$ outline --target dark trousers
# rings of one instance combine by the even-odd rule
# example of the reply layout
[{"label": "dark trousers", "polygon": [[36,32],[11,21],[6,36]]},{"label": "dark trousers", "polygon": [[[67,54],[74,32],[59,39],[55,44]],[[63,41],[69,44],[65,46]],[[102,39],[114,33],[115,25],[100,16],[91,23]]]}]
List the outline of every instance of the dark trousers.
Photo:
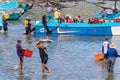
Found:
[{"label": "dark trousers", "polygon": [[115,61],[117,59],[113,58],[109,58],[108,60],[108,64],[107,68],[109,72],[113,72]]}]

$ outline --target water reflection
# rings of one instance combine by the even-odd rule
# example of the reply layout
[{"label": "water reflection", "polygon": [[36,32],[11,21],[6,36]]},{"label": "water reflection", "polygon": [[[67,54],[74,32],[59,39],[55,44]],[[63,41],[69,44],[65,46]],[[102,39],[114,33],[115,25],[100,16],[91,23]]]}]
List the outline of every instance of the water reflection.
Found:
[{"label": "water reflection", "polygon": [[22,70],[18,70],[18,76],[17,80],[32,80],[31,77],[25,76]]},{"label": "water reflection", "polygon": [[24,80],[24,72],[23,74],[22,70],[18,70],[18,76],[17,80]]},{"label": "water reflection", "polygon": [[42,80],[47,80],[47,78],[48,74],[43,74],[42,76]]},{"label": "water reflection", "polygon": [[97,65],[103,69],[104,67],[104,60],[99,60],[101,61],[95,61],[96,64],[99,64]]},{"label": "water reflection", "polygon": [[1,32],[0,35],[6,37],[8,37],[8,33],[6,32]]},{"label": "water reflection", "polygon": [[114,73],[109,72],[105,80],[114,80]]},{"label": "water reflection", "polygon": [[99,60],[101,61],[96,61],[96,65],[97,63],[98,65],[103,71],[102,73],[106,75],[106,76],[105,80],[114,80],[114,72],[108,72],[107,67],[108,66],[106,61],[104,60]]},{"label": "water reflection", "polygon": [[30,35],[26,35],[25,40],[24,38],[23,42],[28,43],[29,43],[31,39],[32,39]]},{"label": "water reflection", "polygon": [[[99,67],[95,65],[94,54],[100,52],[101,50],[101,45],[104,40],[104,36],[98,36],[100,37],[92,36],[69,36],[55,37],[51,37],[49,38],[55,41],[52,43],[46,43],[46,45],[50,44],[51,45],[47,47],[49,56],[48,66],[52,68],[53,71],[51,75],[50,73],[50,76],[46,75],[39,75],[33,74],[37,71],[40,72],[41,70],[40,57],[39,59],[38,49],[36,49],[34,44],[41,38],[43,38],[44,37],[40,37],[34,38],[34,36],[25,35],[23,41],[25,40],[24,45],[29,45],[27,46],[30,50],[31,49],[35,48],[33,56],[30,58],[25,58],[24,63],[24,68],[22,72],[18,72],[16,80],[36,80],[41,79],[45,80],[49,79],[54,80],[66,80],[64,79],[73,80],[87,80],[88,78],[92,80],[108,80],[111,78],[110,80],[114,80],[114,76],[105,72],[103,69],[104,64],[103,63],[102,61],[98,62],[96,62],[99,66]],[[4,53],[7,55],[4,59],[0,61],[1,62],[3,61],[4,64],[7,65],[6,62],[8,62],[8,60],[12,62],[9,62],[9,66],[17,62],[15,62],[14,59],[16,57],[15,53],[11,50],[12,53],[14,53],[10,55],[10,53],[8,52]],[[11,44],[11,41],[8,42],[8,43],[15,47],[15,43]],[[9,76],[5,79],[8,79],[10,75],[7,75]],[[9,55],[12,56],[12,58],[10,57],[9,56]],[[103,74],[105,74],[104,78],[103,75]],[[1,54],[3,57],[5,56]],[[72,75],[72,76],[69,75],[73,74]],[[10,51],[9,49],[7,50]],[[100,69],[98,68],[101,67]],[[119,42],[118,40],[117,42]],[[62,68],[61,66],[62,64]],[[12,73],[11,71],[10,73]],[[97,75],[96,73],[97,71]],[[111,38],[110,39],[111,41]],[[90,63],[92,64],[89,64]],[[72,65],[73,64],[75,65]],[[31,73],[32,72],[34,73]],[[55,73],[57,74],[54,74]],[[101,78],[102,76],[102,79]]]}]

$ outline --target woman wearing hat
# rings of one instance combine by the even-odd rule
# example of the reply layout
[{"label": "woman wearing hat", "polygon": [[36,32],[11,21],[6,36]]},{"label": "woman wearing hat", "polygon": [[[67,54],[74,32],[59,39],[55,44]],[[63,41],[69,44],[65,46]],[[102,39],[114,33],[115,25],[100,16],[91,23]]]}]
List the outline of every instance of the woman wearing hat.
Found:
[{"label": "woman wearing hat", "polygon": [[44,73],[45,69],[50,73],[52,71],[46,66],[48,59],[48,55],[46,49],[47,48],[43,46],[43,41],[41,39],[36,45],[36,46],[39,50],[40,58],[41,58],[42,68],[42,73]]},{"label": "woman wearing hat", "polygon": [[18,69],[22,69],[23,65],[23,49],[21,45],[21,40],[17,40],[16,48],[17,54],[20,60],[18,67]]},{"label": "woman wearing hat", "polygon": [[110,47],[107,52],[107,57],[106,55],[108,62],[108,70],[109,72],[113,72],[113,70],[116,58],[119,57],[120,57],[118,54],[116,48],[115,50],[116,46],[113,42],[110,46]]}]

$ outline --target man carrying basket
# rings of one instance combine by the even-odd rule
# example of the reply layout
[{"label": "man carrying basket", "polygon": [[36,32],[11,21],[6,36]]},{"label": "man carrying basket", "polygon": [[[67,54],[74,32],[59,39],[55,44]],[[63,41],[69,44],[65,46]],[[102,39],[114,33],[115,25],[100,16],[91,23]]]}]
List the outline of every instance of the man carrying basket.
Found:
[{"label": "man carrying basket", "polygon": [[23,65],[23,57],[24,59],[23,50],[24,50],[21,45],[21,40],[17,40],[16,49],[17,54],[20,60],[18,67],[18,69],[22,69]]}]

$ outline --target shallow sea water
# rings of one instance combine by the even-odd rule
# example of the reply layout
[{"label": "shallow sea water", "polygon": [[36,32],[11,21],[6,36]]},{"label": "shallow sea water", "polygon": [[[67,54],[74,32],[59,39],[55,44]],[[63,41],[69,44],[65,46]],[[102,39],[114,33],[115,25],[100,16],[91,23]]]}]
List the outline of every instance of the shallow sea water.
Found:
[{"label": "shallow sea water", "polygon": [[[114,71],[113,73],[109,73],[104,69],[102,69],[101,64],[103,63],[99,62],[99,66],[95,61],[95,54],[101,53],[101,46],[104,40],[104,37],[106,36],[88,36],[70,35],[66,35],[50,36],[49,38],[54,41],[51,43],[45,43],[46,47],[47,45],[48,56],[49,54],[49,59],[47,64],[50,69],[51,67],[52,72],[49,74],[42,75],[41,72],[41,61],[39,55],[38,49],[35,46],[35,44],[39,39],[44,38],[46,38],[44,36],[40,36],[38,37],[34,36],[34,32],[29,35],[23,35],[24,29],[23,21],[22,21],[27,15],[31,16],[34,14],[30,13],[26,13],[22,16],[21,16],[20,20],[16,21],[8,21],[10,24],[11,25],[7,33],[0,33],[0,76],[0,80],[43,80],[41,79],[50,80],[119,80],[120,78],[120,59],[118,58],[115,65]],[[19,62],[19,59],[16,53],[16,47],[15,49],[17,39],[21,39],[23,42],[22,44],[23,48],[27,48],[31,50],[33,50],[33,55],[31,58],[25,57],[24,59],[24,63],[23,70],[21,71],[15,70],[15,69]],[[120,54],[120,36],[109,36],[110,39],[109,40],[110,43],[114,42],[115,43],[117,47],[115,48],[117,49],[119,54]]]},{"label": "shallow sea water", "polygon": [[[39,54],[38,50],[35,46],[35,43],[40,39],[46,37],[35,37],[33,33],[31,33],[28,37],[27,35],[23,35],[24,28],[23,25],[18,25],[21,23],[18,21],[9,21],[10,25],[11,23],[12,25],[9,29],[8,33],[0,33],[0,42],[1,40],[0,47],[0,80],[42,80],[42,78],[45,78],[47,80],[119,80],[120,76],[119,73],[120,75],[120,59],[118,58],[115,65],[115,69],[113,73],[107,73],[106,70],[102,69],[102,67],[95,62],[95,57],[94,59],[95,54],[101,53],[101,46],[104,40],[104,37],[106,36],[86,36],[70,35],[66,35],[52,36],[48,37],[54,41],[51,43],[45,43],[46,46],[47,44],[48,56],[49,54],[49,59],[47,64],[50,69],[51,67],[52,72],[50,74],[42,75],[41,72],[41,66]],[[19,61],[18,57],[16,53],[16,47],[15,49],[16,41],[17,39],[21,39],[24,43],[22,44],[23,48],[27,48],[31,50],[33,50],[33,55],[31,58],[25,57],[24,60],[24,66],[22,71],[15,70],[14,68],[18,65]],[[113,42],[117,45],[118,54],[120,51],[120,36],[109,36],[110,38],[110,43]]]}]

